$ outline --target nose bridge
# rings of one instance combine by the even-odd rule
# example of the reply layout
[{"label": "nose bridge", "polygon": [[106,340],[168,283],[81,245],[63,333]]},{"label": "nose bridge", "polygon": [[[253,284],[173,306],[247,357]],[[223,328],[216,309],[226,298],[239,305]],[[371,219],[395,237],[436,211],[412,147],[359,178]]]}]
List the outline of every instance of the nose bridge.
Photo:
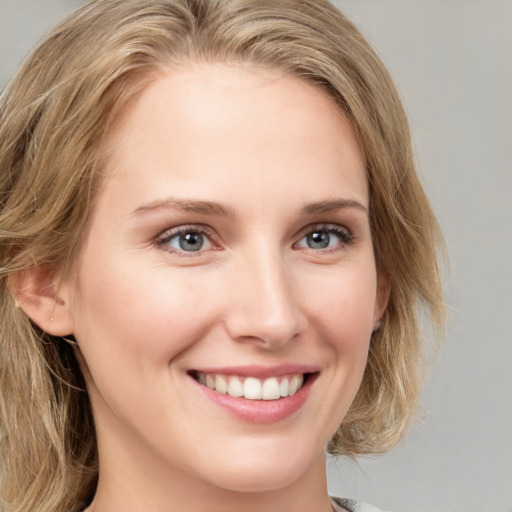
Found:
[{"label": "nose bridge", "polygon": [[292,276],[281,251],[260,244],[258,249],[248,251],[237,259],[236,268],[230,284],[232,301],[227,320],[227,326],[230,333],[234,338],[256,339],[269,346],[279,346],[283,345],[296,336],[299,330],[300,311],[293,290]]}]

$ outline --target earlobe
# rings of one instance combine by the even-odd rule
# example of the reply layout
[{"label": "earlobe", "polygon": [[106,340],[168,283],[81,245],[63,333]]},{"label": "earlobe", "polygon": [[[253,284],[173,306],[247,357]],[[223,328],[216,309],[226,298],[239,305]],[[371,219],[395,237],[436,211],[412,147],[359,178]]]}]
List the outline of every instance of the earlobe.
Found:
[{"label": "earlobe", "polygon": [[34,323],[47,333],[56,336],[64,336],[73,334],[73,324],[69,309],[69,302],[60,296],[58,287],[53,281],[51,272],[47,268],[38,267],[17,273],[10,278],[10,285],[17,307],[21,308]]}]

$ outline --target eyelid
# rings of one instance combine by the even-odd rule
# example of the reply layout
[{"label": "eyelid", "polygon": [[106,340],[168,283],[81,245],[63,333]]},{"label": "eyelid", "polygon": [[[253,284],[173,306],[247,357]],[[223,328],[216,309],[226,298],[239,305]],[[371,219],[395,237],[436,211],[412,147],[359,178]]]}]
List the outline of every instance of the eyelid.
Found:
[{"label": "eyelid", "polygon": [[[330,223],[318,223],[316,224],[312,224],[302,229],[297,236],[298,240],[293,244],[295,248],[308,249],[315,252],[322,252],[326,253],[341,250],[346,246],[352,245],[354,242],[356,237],[349,228],[343,225]],[[333,233],[341,239],[340,247],[320,249],[316,249],[305,247],[298,247],[298,244],[307,236],[312,233],[323,231]]]},{"label": "eyelid", "polygon": [[[219,250],[219,244],[214,240],[215,236],[215,232],[210,226],[199,224],[186,224],[166,229],[157,236],[154,243],[161,249],[169,253],[181,256],[194,257],[198,257],[211,250]],[[206,236],[212,245],[212,248],[204,250],[192,251],[184,251],[178,250],[167,245],[168,242],[173,238],[182,234],[191,232],[198,233],[204,236]]]}]

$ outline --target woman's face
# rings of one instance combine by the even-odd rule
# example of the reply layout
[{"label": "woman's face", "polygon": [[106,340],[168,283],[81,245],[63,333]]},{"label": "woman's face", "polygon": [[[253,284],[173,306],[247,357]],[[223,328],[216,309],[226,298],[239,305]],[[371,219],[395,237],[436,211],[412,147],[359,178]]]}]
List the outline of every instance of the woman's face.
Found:
[{"label": "woman's face", "polygon": [[97,427],[102,471],[140,472],[139,478],[181,474],[222,488],[236,490],[271,490],[285,487],[323,466],[325,447],[352,402],[363,376],[371,333],[382,312],[385,293],[379,293],[368,215],[369,199],[364,159],[346,117],[324,91],[300,79],[277,71],[236,66],[199,64],[175,69],[157,79],[120,117],[106,145],[104,180],[72,279],[62,284],[61,293],[67,303],[80,348]]}]

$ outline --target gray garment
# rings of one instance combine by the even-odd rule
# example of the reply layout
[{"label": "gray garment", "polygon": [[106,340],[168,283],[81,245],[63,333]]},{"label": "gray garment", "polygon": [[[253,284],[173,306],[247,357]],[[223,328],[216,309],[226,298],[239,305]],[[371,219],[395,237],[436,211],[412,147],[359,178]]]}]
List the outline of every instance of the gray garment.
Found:
[{"label": "gray garment", "polygon": [[[335,512],[386,512],[382,510],[377,508],[372,505],[364,503],[349,499],[343,499],[335,497],[331,497],[331,504]],[[88,506],[84,503],[80,503],[72,512],[81,512]]]},{"label": "gray garment", "polygon": [[344,499],[333,497],[331,497],[331,503],[333,508],[335,512],[386,512],[380,509],[379,509],[372,505],[365,503],[360,502],[350,499]]}]

